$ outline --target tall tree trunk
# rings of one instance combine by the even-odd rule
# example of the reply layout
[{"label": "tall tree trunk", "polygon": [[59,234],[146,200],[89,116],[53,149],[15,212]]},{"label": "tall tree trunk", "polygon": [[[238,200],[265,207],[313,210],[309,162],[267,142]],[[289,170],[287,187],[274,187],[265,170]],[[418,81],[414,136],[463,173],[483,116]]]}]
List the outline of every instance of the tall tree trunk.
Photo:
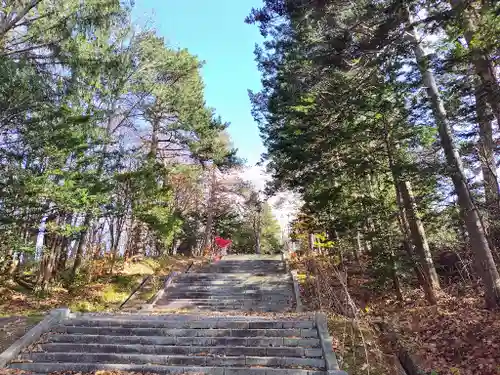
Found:
[{"label": "tall tree trunk", "polygon": [[109,228],[110,232],[111,239],[111,255],[112,259],[110,269],[110,274],[113,274],[113,270],[118,256],[119,245],[121,238],[125,221],[125,216],[120,217],[116,218],[116,227],[114,223],[114,219],[111,220]]},{"label": "tall tree trunk", "polygon": [[440,288],[438,275],[435,268],[422,221],[420,220],[412,190],[411,185],[409,181],[401,181],[399,184],[399,188],[403,204],[405,206],[407,218],[413,243],[417,252],[426,277],[433,289],[438,289]]},{"label": "tall tree trunk", "polygon": [[490,237],[496,249],[498,249],[500,245],[499,220],[500,222],[500,205],[499,201],[500,193],[498,182],[494,152],[495,146],[493,138],[492,126],[488,107],[486,102],[485,95],[481,93],[482,88],[479,84],[475,91],[477,117],[479,128],[479,134],[478,151],[479,159],[483,176],[483,183],[487,216],[487,220]]},{"label": "tall tree trunk", "polygon": [[216,193],[216,166],[212,164],[211,169],[209,189],[209,194],[207,212],[207,220],[201,248],[201,251],[204,252],[209,246],[211,242],[212,230],[213,223],[214,209]]},{"label": "tall tree trunk", "polygon": [[[57,254],[56,266],[54,270],[56,273],[61,272],[65,270],[67,261],[70,242],[70,236],[62,236],[59,249]],[[71,226],[73,219],[73,214],[67,214],[65,218],[65,224]]]},{"label": "tall tree trunk", "polygon": [[158,137],[160,125],[158,119],[157,121],[156,119],[152,121],[152,125],[151,144],[149,154],[149,158],[152,160],[156,160],[157,155],[158,151],[158,147],[159,141]]},{"label": "tall tree trunk", "polygon": [[488,241],[477,208],[473,202],[466,180],[464,168],[459,154],[454,142],[450,127],[448,123],[446,111],[433,74],[429,67],[429,61],[420,43],[409,16],[409,29],[407,33],[408,38],[413,45],[414,51],[432,107],[433,114],[437,125],[441,143],[451,175],[460,206],[464,211],[467,230],[470,236],[471,246],[474,253],[477,267],[481,272],[481,276],[484,286],[486,303],[488,307],[493,308],[500,305],[500,276],[496,267]]},{"label": "tall tree trunk", "polygon": [[311,255],[314,251],[314,233],[308,233],[308,251]]},{"label": "tall tree trunk", "polygon": [[395,260],[395,258],[393,250],[391,248],[390,252],[389,257],[390,255],[391,276],[393,283],[394,288],[397,299],[401,302],[404,300],[403,296],[402,289]]},{"label": "tall tree trunk", "polygon": [[437,304],[437,298],[436,291],[432,287],[425,275],[421,266],[416,260],[414,256],[413,247],[411,241],[411,234],[406,214],[406,211],[402,202],[400,190],[396,187],[396,191],[397,203],[399,208],[398,221],[403,237],[403,247],[410,260],[419,284],[423,288],[427,301],[432,305]]},{"label": "tall tree trunk", "polygon": [[358,264],[360,263],[360,258],[363,251],[363,242],[360,230],[359,231],[359,227],[356,231],[356,245],[354,248],[354,253],[355,259]]},{"label": "tall tree trunk", "polygon": [[83,256],[83,252],[87,242],[87,236],[92,216],[90,213],[87,213],[82,224],[82,230],[80,234],[80,237],[75,255],[75,258],[71,273],[71,280],[74,280],[78,271],[78,270],[82,263]]},{"label": "tall tree trunk", "polygon": [[397,156],[398,149],[390,137],[390,132],[386,122],[384,122],[385,134],[385,139],[386,152],[388,157],[389,167],[391,171],[397,194],[397,202],[400,207],[400,212],[404,215],[404,219],[408,226],[411,239],[419,258],[420,263],[424,272],[425,277],[428,282],[431,289],[436,290],[440,289],[439,279],[435,268],[432,256],[427,239],[424,226],[420,218],[411,185],[409,181],[401,177],[398,167],[398,163],[395,159],[394,152]]},{"label": "tall tree trunk", "polygon": [[464,30],[464,37],[468,45],[470,52],[471,61],[474,67],[476,74],[480,77],[482,89],[481,91],[485,99],[490,106],[496,119],[498,124],[500,124],[500,86],[497,81],[493,65],[485,51],[482,51],[480,47],[475,46],[473,42],[475,31],[475,26],[472,18],[473,16],[470,10],[467,9],[468,2],[461,0],[450,0],[451,5]]},{"label": "tall tree trunk", "polygon": [[53,276],[53,272],[56,261],[56,253],[57,247],[59,243],[59,236],[54,234],[55,235],[51,236],[52,240],[50,246],[47,246],[46,252],[44,255],[44,262],[42,262],[41,276],[42,276],[40,284],[40,290],[43,292],[47,292],[51,281]]},{"label": "tall tree trunk", "polygon": [[261,211],[259,207],[257,210],[256,224],[255,233],[255,241],[256,239],[255,246],[256,247],[255,252],[257,254],[261,254]]},{"label": "tall tree trunk", "polygon": [[68,256],[68,251],[69,251],[68,247],[70,242],[68,238],[66,236],[62,241],[57,262],[57,272],[61,272],[65,270]]}]

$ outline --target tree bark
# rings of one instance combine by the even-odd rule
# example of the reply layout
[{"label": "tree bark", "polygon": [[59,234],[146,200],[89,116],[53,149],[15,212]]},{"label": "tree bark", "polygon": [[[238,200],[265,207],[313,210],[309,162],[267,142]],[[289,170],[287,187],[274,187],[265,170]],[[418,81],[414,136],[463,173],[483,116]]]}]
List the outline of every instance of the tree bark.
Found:
[{"label": "tree bark", "polygon": [[216,192],[216,166],[212,164],[211,168],[209,197],[208,201],[207,214],[207,219],[204,236],[202,242],[201,251],[204,252],[211,242],[212,228],[213,224],[214,208]]},{"label": "tree bark", "polygon": [[459,205],[464,211],[467,230],[469,234],[472,248],[478,268],[481,272],[481,277],[484,285],[486,305],[490,308],[500,306],[500,276],[496,267],[488,241],[477,208],[473,202],[467,183],[464,169],[461,158],[455,145],[447,117],[446,111],[433,74],[428,65],[428,59],[418,40],[416,32],[408,15],[409,27],[407,33],[408,39],[413,45],[414,53],[422,75],[423,80],[431,105],[440,137],[441,144],[444,151],[451,176],[458,198]]},{"label": "tree bark", "polygon": [[391,248],[390,252],[390,256],[391,276],[396,296],[398,300],[398,301],[402,302],[404,300],[400,281],[399,277],[395,260],[394,252],[393,252]]},{"label": "tree bark", "polygon": [[412,265],[419,284],[423,289],[426,296],[427,301],[432,305],[437,304],[437,298],[435,290],[431,286],[431,285],[423,272],[422,268],[417,262],[414,258],[414,254],[412,249],[410,229],[409,227],[405,209],[401,198],[401,194],[396,185],[396,192],[397,202],[399,209],[398,221],[400,226],[401,231],[403,235],[403,248],[407,254],[410,260]]},{"label": "tree bark", "polygon": [[402,201],[406,211],[406,215],[410,230],[412,241],[417,252],[427,280],[429,280],[431,288],[436,289],[440,288],[438,275],[435,268],[422,221],[420,220],[412,190],[411,185],[409,181],[402,181],[398,183]]},{"label": "tree bark", "polygon": [[157,155],[158,151],[158,145],[159,141],[158,137],[160,125],[158,120],[154,119],[152,122],[152,130],[151,141],[151,145],[149,153],[149,158],[152,160],[156,160]]},{"label": "tree bark", "polygon": [[308,251],[311,255],[314,251],[314,234],[312,233],[308,233]]},{"label": "tree bark", "polygon": [[475,31],[475,27],[472,19],[472,15],[470,11],[466,9],[467,5],[464,0],[450,0],[450,3],[456,14],[464,30],[464,37],[468,45],[470,51],[471,61],[474,67],[476,74],[480,77],[482,89],[481,91],[492,110],[498,124],[500,124],[500,86],[497,81],[493,65],[486,52],[474,45],[473,42]]},{"label": "tree bark", "polygon": [[356,246],[353,248],[355,249],[354,252],[355,259],[358,264],[360,264],[360,259],[363,249],[363,242],[360,230],[359,231],[359,227],[356,231]]},{"label": "tree bark", "polygon": [[479,127],[479,134],[478,151],[479,159],[483,176],[483,188],[484,188],[488,227],[490,236],[495,248],[498,248],[500,244],[500,236],[498,223],[500,219],[500,204],[499,200],[500,194],[498,183],[495,159],[494,154],[495,145],[493,139],[493,134],[491,121],[485,97],[481,92],[482,88],[479,84],[475,92],[477,119]]},{"label": "tree bark", "polygon": [[[439,278],[436,271],[426,235],[424,226],[420,218],[412,189],[411,184],[408,180],[402,178],[397,167],[397,163],[393,152],[399,150],[390,137],[390,132],[385,122],[385,143],[388,161],[397,194],[397,203],[401,214],[409,230],[407,233],[403,227],[403,234],[409,235],[419,257],[419,261],[423,271],[426,282],[421,286],[430,288],[434,291],[440,289]],[[433,300],[435,299],[435,295],[433,291],[434,296]]]},{"label": "tree bark", "polygon": [[75,258],[71,273],[71,280],[75,280],[76,275],[80,266],[81,266],[83,257],[83,251],[86,245],[87,239],[87,235],[89,228],[90,223],[92,216],[90,213],[87,213],[84,219],[82,226],[83,228],[81,234],[80,232],[80,237],[75,255]]}]

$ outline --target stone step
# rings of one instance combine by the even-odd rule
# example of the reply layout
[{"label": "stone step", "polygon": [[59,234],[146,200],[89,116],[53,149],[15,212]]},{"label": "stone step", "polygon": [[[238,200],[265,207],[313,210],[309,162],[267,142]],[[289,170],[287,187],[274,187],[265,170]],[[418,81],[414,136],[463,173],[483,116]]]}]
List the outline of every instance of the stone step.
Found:
[{"label": "stone step", "polygon": [[232,312],[236,311],[257,312],[277,312],[275,313],[292,311],[292,308],[287,304],[269,304],[265,305],[259,304],[244,304],[243,302],[235,304],[198,304],[194,301],[190,303],[184,303],[186,302],[177,303],[174,299],[173,301],[167,300],[161,300],[154,306],[153,312],[174,313],[181,311],[193,313],[200,313],[204,311],[211,312]]},{"label": "stone step", "polygon": [[283,274],[285,273],[285,269],[284,265],[279,267],[260,268],[250,269],[240,269],[233,267],[215,267],[203,269],[204,273],[229,274],[242,274],[253,273],[254,275]]},{"label": "stone step", "polygon": [[264,367],[253,368],[243,367],[197,367],[191,366],[187,367],[177,366],[141,365],[134,364],[100,363],[67,362],[65,363],[14,363],[9,366],[15,368],[37,374],[69,371],[76,372],[90,372],[100,370],[113,370],[145,373],[166,374],[183,374],[188,375],[192,374],[223,375],[326,375],[326,371],[320,371],[300,369],[284,369]]},{"label": "stone step", "polygon": [[261,281],[265,281],[272,282],[276,283],[283,280],[287,280],[291,278],[290,274],[278,273],[280,274],[260,273],[220,273],[215,272],[211,273],[206,273],[202,274],[198,273],[178,274],[173,280],[196,281],[230,281],[240,283],[240,282],[253,283],[257,283]]},{"label": "stone step", "polygon": [[294,294],[289,292],[279,290],[275,291],[271,290],[253,289],[252,290],[244,289],[239,290],[228,288],[207,288],[206,290],[186,289],[173,286],[173,287],[166,289],[169,294],[181,293],[179,294],[200,295],[211,295],[224,297],[225,296],[242,296],[250,298],[264,296],[289,296]]},{"label": "stone step", "polygon": [[313,338],[318,337],[317,329],[305,328],[277,329],[203,329],[153,328],[126,328],[121,326],[109,327],[96,327],[74,326],[58,325],[52,331],[58,333],[97,335],[117,335],[124,336],[128,335],[135,336],[170,336],[215,337],[298,337]]},{"label": "stone step", "polygon": [[75,335],[61,334],[52,334],[47,336],[46,343],[72,343],[85,344],[89,343],[100,344],[146,345],[158,345],[203,346],[228,346],[261,347],[300,347],[305,349],[312,348],[320,348],[320,342],[318,338],[307,338],[259,337],[254,337],[250,338],[244,337],[211,337],[207,336],[203,337],[169,336],[129,336],[107,335],[97,335],[79,334]]},{"label": "stone step", "polygon": [[263,307],[256,306],[252,307],[245,307],[241,305],[233,305],[211,306],[206,305],[202,306],[181,304],[182,305],[168,304],[163,305],[155,306],[153,312],[171,313],[186,312],[192,313],[223,312],[227,312],[242,311],[251,312],[272,313],[289,312],[293,309],[289,306],[282,305],[278,305]]},{"label": "stone step", "polygon": [[220,295],[202,294],[182,293],[176,292],[178,293],[166,293],[162,298],[167,300],[186,300],[209,301],[219,301],[223,303],[241,302],[254,303],[283,303],[287,304],[293,301],[293,296],[273,295],[253,296],[255,297],[236,295]]},{"label": "stone step", "polygon": [[176,292],[183,293],[193,293],[217,295],[230,295],[247,296],[249,297],[263,295],[281,295],[288,296],[293,295],[292,286],[290,283],[288,286],[270,289],[258,288],[248,288],[246,287],[239,289],[231,287],[201,287],[190,285],[172,285],[166,289],[167,294]]},{"label": "stone step", "polygon": [[190,284],[174,284],[169,286],[166,290],[168,292],[175,291],[186,292],[207,293],[225,295],[225,294],[242,295],[263,295],[268,294],[272,295],[276,294],[281,295],[293,295],[292,284],[282,284],[278,286],[270,288],[264,288],[260,286],[254,288],[246,286],[239,288],[235,288],[232,286],[220,286],[222,285],[214,286],[215,285],[207,286],[202,286]]},{"label": "stone step", "polygon": [[253,274],[229,274],[210,273],[206,274],[181,274],[174,278],[175,283],[180,280],[186,282],[222,282],[240,284],[238,283],[257,284],[263,281],[278,284],[282,281],[291,279],[290,275],[286,274],[274,275],[268,275],[264,276],[265,274],[261,276]]},{"label": "stone step", "polygon": [[196,355],[200,356],[205,355],[240,356],[279,357],[303,357],[316,358],[322,356],[322,350],[318,348],[312,349],[306,349],[299,347],[259,347],[237,346],[195,346],[161,345],[145,345],[141,344],[137,345],[123,344],[103,344],[51,343],[41,344],[42,351],[48,353],[53,352],[66,353],[70,352],[87,353],[119,353],[123,354],[127,353],[163,355]]},{"label": "stone step", "polygon": [[125,319],[129,321],[156,320],[154,321],[205,321],[207,320],[234,321],[288,321],[293,320],[308,321],[315,321],[314,314],[309,314],[297,316],[287,314],[283,315],[249,315],[242,313],[238,315],[203,315],[184,313],[186,314],[157,314],[151,315],[148,313],[128,313],[117,312],[113,313],[82,313],[77,315],[77,319],[87,319],[110,320]]},{"label": "stone step", "polygon": [[314,321],[308,320],[287,320],[283,321],[265,320],[249,320],[245,321],[237,320],[217,319],[191,320],[187,321],[183,320],[132,320],[116,318],[114,319],[103,319],[98,317],[93,319],[76,318],[65,320],[61,324],[65,326],[103,327],[141,328],[183,328],[206,329],[222,328],[233,329],[261,329],[272,328],[276,329],[287,328],[315,328]]},{"label": "stone step", "polygon": [[273,302],[277,301],[282,302],[288,302],[292,296],[280,295],[276,294],[260,295],[253,295],[255,296],[240,294],[226,294],[226,295],[206,293],[188,293],[178,292],[172,293],[168,292],[170,293],[165,293],[164,297],[172,299],[186,299],[209,300],[231,301],[235,300],[240,301],[269,302]]},{"label": "stone step", "polygon": [[284,307],[288,306],[290,301],[285,300],[277,301],[261,301],[238,299],[234,300],[214,299],[182,299],[170,298],[167,296],[160,299],[157,303],[157,305],[163,305],[167,304],[174,303],[179,306],[193,306],[191,305],[210,307],[235,307],[235,310],[241,310],[241,308],[258,307],[264,308],[265,307],[270,307],[277,306]]},{"label": "stone step", "polygon": [[225,273],[212,272],[208,273],[198,273],[178,274],[173,280],[206,281],[224,281],[247,282],[256,282],[264,280],[275,281],[290,277],[290,275],[284,274],[274,274],[264,273],[260,274],[252,273]]},{"label": "stone step", "polygon": [[275,300],[265,301],[267,300],[260,301],[255,299],[249,298],[242,298],[228,299],[220,298],[222,299],[214,298],[172,298],[169,295],[163,296],[161,300],[176,300],[180,302],[184,302],[188,303],[192,301],[196,301],[200,304],[242,304],[246,302],[250,304],[255,304],[264,306],[265,305],[275,304],[277,303],[288,304],[290,301],[287,299]]},{"label": "stone step", "polygon": [[325,363],[323,359],[311,358],[281,357],[237,356],[223,356],[169,355],[131,354],[109,353],[93,353],[81,352],[77,353],[69,352],[34,352],[20,356],[20,361],[39,362],[64,362],[68,363],[72,362],[77,363],[81,362],[92,363],[124,363],[170,365],[193,366],[214,366],[229,367],[238,366],[242,367],[259,366],[278,367],[285,368],[301,366],[305,366],[316,369],[324,369]]},{"label": "stone step", "polygon": [[253,282],[242,280],[214,280],[189,280],[179,279],[172,283],[169,287],[194,287],[202,289],[207,288],[213,289],[214,288],[227,288],[237,290],[276,290],[283,289],[283,287],[291,284],[291,279],[287,279],[277,282],[273,282],[269,281],[264,284],[258,281]]},{"label": "stone step", "polygon": [[279,304],[288,304],[289,300],[285,299],[277,300],[269,300],[247,299],[243,299],[239,298],[235,299],[231,299],[205,298],[173,298],[167,295],[160,300],[167,301],[175,301],[179,303],[184,303],[189,304],[194,303],[200,305],[238,305],[242,304],[247,305],[254,305],[261,306]]}]

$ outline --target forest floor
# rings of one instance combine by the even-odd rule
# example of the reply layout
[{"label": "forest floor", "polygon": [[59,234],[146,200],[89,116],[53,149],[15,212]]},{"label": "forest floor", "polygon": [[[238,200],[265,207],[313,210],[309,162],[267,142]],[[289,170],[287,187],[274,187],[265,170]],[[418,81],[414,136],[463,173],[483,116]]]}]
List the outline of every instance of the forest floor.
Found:
[{"label": "forest floor", "polygon": [[146,258],[141,261],[130,263],[117,262],[114,275],[108,275],[103,271],[108,268],[104,266],[98,261],[91,267],[94,271],[91,281],[85,280],[80,281],[71,288],[66,288],[62,285],[54,285],[48,294],[42,295],[37,294],[13,282],[8,283],[0,286],[0,353],[4,350],[41,320],[49,310],[67,306],[71,311],[88,312],[109,312],[116,311],[122,303],[147,275],[153,276],[144,287],[142,291],[138,292],[125,306],[126,309],[144,303],[152,297],[162,285],[160,278],[173,271],[185,271],[193,261],[193,270],[205,263],[207,259],[199,257],[195,258],[179,256],[173,256],[168,258],[156,259]]},{"label": "forest floor", "polygon": [[[377,285],[363,268],[355,264],[347,265],[348,275],[347,289],[335,276],[337,269],[324,259],[316,257],[315,262],[323,264],[316,277],[307,271],[311,261],[304,257],[291,262],[291,266],[298,271],[301,293],[305,307],[314,310],[321,309],[329,313],[329,326],[334,342],[334,349],[338,356],[344,370],[351,374],[361,375],[368,374],[374,375],[401,374],[395,354],[403,345],[417,365],[421,374],[440,375],[500,375],[500,312],[485,309],[482,290],[477,285],[459,280],[444,286],[437,305],[431,306],[426,302],[423,292],[418,288],[409,288],[404,291],[403,301],[398,301],[390,285]],[[352,318],[339,313],[339,302],[346,297],[346,288],[355,305],[356,316]],[[377,329],[383,320],[399,338],[399,345],[395,346],[389,339],[390,335]]]}]

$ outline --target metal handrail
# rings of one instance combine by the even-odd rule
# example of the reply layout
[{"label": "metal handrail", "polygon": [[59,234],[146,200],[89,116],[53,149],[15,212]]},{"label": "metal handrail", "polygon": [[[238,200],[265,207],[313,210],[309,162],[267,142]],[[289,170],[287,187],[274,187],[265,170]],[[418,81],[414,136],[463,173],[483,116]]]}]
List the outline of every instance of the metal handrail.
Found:
[{"label": "metal handrail", "polygon": [[184,273],[188,273],[194,264],[194,262],[193,260],[185,271]]},{"label": "metal handrail", "polygon": [[[135,288],[135,289],[119,307],[120,310],[145,284],[153,275],[147,275],[149,276],[145,277],[138,287]],[[164,278],[164,282],[162,290],[166,289],[173,278],[177,273],[178,272],[172,272],[165,277]],[[192,261],[184,272],[184,273],[188,273],[194,264],[194,261]],[[147,302],[151,302],[151,300],[157,299],[157,297],[159,293],[157,293]]]},{"label": "metal handrail", "polygon": [[136,287],[133,291],[127,298],[119,307],[118,309],[120,309],[134,296],[137,291],[141,289],[144,285],[152,276],[153,275],[149,275],[145,277],[138,287]]}]

